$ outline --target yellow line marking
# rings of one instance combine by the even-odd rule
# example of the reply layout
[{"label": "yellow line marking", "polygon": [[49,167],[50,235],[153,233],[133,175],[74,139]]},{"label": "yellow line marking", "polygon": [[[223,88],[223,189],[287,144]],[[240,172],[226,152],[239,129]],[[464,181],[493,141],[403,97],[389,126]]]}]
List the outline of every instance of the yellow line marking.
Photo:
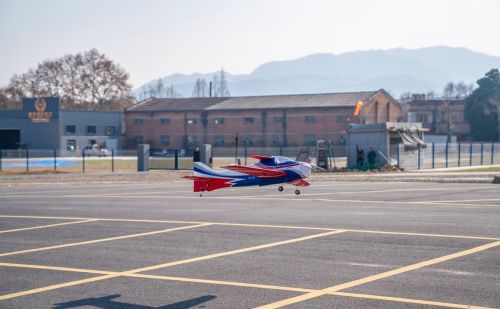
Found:
[{"label": "yellow line marking", "polygon": [[422,300],[406,298],[394,297],[390,297],[374,295],[353,293],[337,292],[332,292],[327,294],[329,295],[358,298],[365,299],[381,300],[386,301],[399,302],[426,305],[445,307],[452,308],[475,309],[492,309],[494,308],[468,305],[449,303],[433,301]]},{"label": "yellow line marking", "polygon": [[264,289],[277,290],[307,293],[315,290],[312,289],[299,288],[291,287],[280,286],[257,284],[247,283],[226,281],[203,279],[188,278],[180,277],[162,276],[143,274],[130,274],[126,277],[129,277],[163,280],[196,283],[213,284],[217,285],[234,286],[243,287]]},{"label": "yellow line marking", "polygon": [[494,242],[451,254],[425,261],[413,264],[386,272],[337,285],[319,291],[315,291],[287,299],[279,301],[263,306],[257,307],[257,309],[262,309],[279,308],[321,296],[329,293],[336,292],[378,280],[425,267],[475,253],[489,249],[500,245],[500,241]]},{"label": "yellow line marking", "polygon": [[367,230],[343,228],[328,228],[318,227],[296,226],[277,225],[255,224],[236,223],[218,222],[181,221],[163,220],[133,219],[107,218],[92,218],[70,217],[58,217],[36,216],[0,215],[0,218],[19,218],[42,219],[55,219],[60,220],[64,219],[73,220],[83,220],[92,219],[100,221],[121,222],[132,222],[155,223],[193,224],[207,224],[225,226],[247,227],[266,228],[297,229],[330,231],[343,230],[347,232],[372,233],[377,234],[403,235],[412,236],[435,237],[469,239],[490,240],[500,240],[500,238],[495,237],[460,235],[438,234],[415,233],[409,232],[385,231]]},{"label": "yellow line marking", "polygon": [[[324,233],[316,234],[298,238],[261,245],[229,251],[181,260],[155,265],[122,272],[112,273],[87,279],[68,282],[20,292],[16,293],[7,294],[0,296],[0,300],[9,299],[21,296],[53,290],[85,283],[92,282],[123,276],[132,275],[141,272],[163,268],[200,261],[231,255],[273,247],[285,244],[293,243],[316,238],[337,234],[345,232],[344,230],[337,230]],[[196,227],[195,225],[190,227]]]},{"label": "yellow line marking", "polygon": [[10,263],[0,263],[0,267],[23,268],[33,269],[52,270],[56,271],[73,272],[81,273],[102,274],[112,274],[116,272],[114,272],[97,270],[85,269],[66,267],[51,266],[41,265],[26,264]]},{"label": "yellow line marking", "polygon": [[[287,291],[305,293],[315,292],[320,290],[312,289],[291,287],[270,285],[239,282],[204,279],[180,277],[142,274],[137,273],[131,274],[126,274],[115,272],[74,268],[48,266],[23,264],[5,263],[0,263],[0,267],[12,267],[61,271],[83,273],[87,273],[107,275],[111,275],[120,274],[121,276],[128,277],[146,279],[160,280],[184,282],[230,286],[235,286],[240,287]],[[380,300],[396,302],[411,303],[417,304],[439,306],[453,308],[464,308],[489,309],[491,308],[449,303],[414,299],[363,294],[356,293],[334,292],[329,292],[328,295],[366,299]]]},{"label": "yellow line marking", "polygon": [[79,280],[58,284],[48,286],[40,288],[33,289],[10,294],[0,295],[0,300],[4,300],[37,293],[53,290],[66,287],[97,281],[113,278],[119,276],[110,274],[108,275],[100,276]]},{"label": "yellow line marking", "polygon": [[75,224],[98,221],[98,219],[86,219],[84,220],[76,221],[60,223],[47,225],[35,226],[31,227],[14,229],[8,230],[2,230],[1,229],[0,234],[4,233],[8,233],[22,231],[37,229],[54,227],[59,226]]},{"label": "yellow line marking", "polygon": [[219,253],[177,261],[156,265],[141,268],[126,272],[127,273],[136,273],[143,272],[169,267],[211,259],[226,256],[247,252],[288,244],[317,238],[337,234],[344,233],[346,230],[338,230],[317,234],[311,235],[303,237],[286,240],[267,244],[261,245],[245,248]]},{"label": "yellow line marking", "polygon": [[5,253],[0,254],[0,257],[9,256],[27,253],[34,252],[43,251],[62,248],[90,244],[110,241],[114,240],[127,239],[129,238],[145,236],[158,234],[193,228],[211,225],[212,224],[206,223],[201,224],[172,228],[155,231],[135,234],[126,235],[114,237],[93,240],[80,242],[63,244],[59,245],[37,248]]},{"label": "yellow line marking", "polygon": [[500,201],[500,199],[498,198],[493,198],[489,199],[472,199],[464,200],[466,199],[460,200],[443,200],[427,201],[429,202],[433,202],[437,203],[444,202],[468,202],[485,201]]},{"label": "yellow line marking", "polygon": [[[301,195],[303,196],[331,195],[355,194],[360,195],[358,194],[380,193],[403,192],[411,192],[434,191],[464,191],[464,188],[449,187],[451,188],[418,188],[398,189],[376,190],[362,190],[350,191],[332,192],[310,193],[305,193]],[[271,195],[247,196],[237,196],[242,198],[263,197],[282,197],[284,194],[273,194]],[[488,187],[482,186],[480,187],[468,187],[467,190],[476,190],[480,189],[485,190],[498,189],[494,187]]]}]

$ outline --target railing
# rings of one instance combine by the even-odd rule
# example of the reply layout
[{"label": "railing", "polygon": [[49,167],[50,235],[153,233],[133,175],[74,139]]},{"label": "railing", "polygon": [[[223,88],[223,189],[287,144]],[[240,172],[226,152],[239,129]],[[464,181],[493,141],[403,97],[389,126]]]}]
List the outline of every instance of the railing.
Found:
[{"label": "railing", "polygon": [[137,171],[137,151],[110,150],[105,154],[98,154],[87,151],[75,152],[62,151],[57,149],[19,149],[17,150],[0,150],[0,173],[5,174],[36,173],[99,173],[130,172]]}]

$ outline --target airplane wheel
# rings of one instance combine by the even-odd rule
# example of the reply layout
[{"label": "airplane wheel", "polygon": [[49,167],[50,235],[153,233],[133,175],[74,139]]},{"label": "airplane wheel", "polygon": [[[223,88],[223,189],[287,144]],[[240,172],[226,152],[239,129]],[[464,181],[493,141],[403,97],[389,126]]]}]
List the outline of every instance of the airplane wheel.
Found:
[{"label": "airplane wheel", "polygon": [[295,194],[298,195],[300,194],[300,190],[295,190]]},{"label": "airplane wheel", "polygon": [[283,186],[279,186],[278,189],[278,191],[281,191],[279,192],[283,191]]}]

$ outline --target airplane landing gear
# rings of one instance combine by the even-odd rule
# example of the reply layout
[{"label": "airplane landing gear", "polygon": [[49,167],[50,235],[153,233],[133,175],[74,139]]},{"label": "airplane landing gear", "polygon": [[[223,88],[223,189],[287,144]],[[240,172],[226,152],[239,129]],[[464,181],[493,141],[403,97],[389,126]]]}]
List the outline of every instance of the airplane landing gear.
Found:
[{"label": "airplane landing gear", "polygon": [[295,190],[295,194],[298,195],[300,194],[300,190],[296,189],[298,190]]},{"label": "airplane landing gear", "polygon": [[278,189],[278,191],[281,191],[279,192],[283,191],[283,186],[279,186]]}]

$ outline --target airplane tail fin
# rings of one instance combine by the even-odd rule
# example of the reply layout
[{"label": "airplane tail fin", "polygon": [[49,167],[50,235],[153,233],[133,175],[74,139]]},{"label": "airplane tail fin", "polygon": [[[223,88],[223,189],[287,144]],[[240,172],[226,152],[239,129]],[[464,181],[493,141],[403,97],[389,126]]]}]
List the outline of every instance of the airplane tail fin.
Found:
[{"label": "airplane tail fin", "polygon": [[217,172],[206,165],[200,162],[194,162],[194,176],[186,176],[182,177],[193,180],[193,192],[207,192],[226,187],[231,187],[230,181],[234,180],[230,178],[224,178],[220,176]]}]

